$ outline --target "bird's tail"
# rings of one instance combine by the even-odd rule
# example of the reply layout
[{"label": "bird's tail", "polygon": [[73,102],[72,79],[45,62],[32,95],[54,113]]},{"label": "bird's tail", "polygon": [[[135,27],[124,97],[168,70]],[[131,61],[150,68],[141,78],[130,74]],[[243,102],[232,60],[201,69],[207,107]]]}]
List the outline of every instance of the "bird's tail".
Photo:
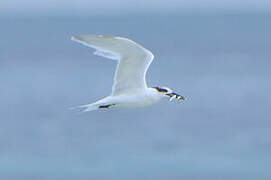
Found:
[{"label": "bird's tail", "polygon": [[99,106],[95,103],[91,103],[93,104],[88,104],[75,107],[69,108],[70,110],[74,110],[80,113],[88,112],[89,111],[93,111],[99,109]]},{"label": "bird's tail", "polygon": [[106,97],[104,98],[99,100],[93,103],[79,106],[71,108],[69,109],[74,110],[75,110],[80,113],[89,112],[87,111],[92,111],[100,109],[109,109],[115,106],[116,104],[111,102],[113,101],[109,98],[111,97]]}]

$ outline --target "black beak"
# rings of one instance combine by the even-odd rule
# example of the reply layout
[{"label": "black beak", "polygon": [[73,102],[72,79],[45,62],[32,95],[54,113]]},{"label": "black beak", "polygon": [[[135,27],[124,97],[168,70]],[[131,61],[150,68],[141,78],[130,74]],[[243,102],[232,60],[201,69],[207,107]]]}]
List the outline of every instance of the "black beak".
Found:
[{"label": "black beak", "polygon": [[185,101],[188,99],[176,93],[167,93],[169,94],[165,94],[170,97],[170,102],[172,99],[173,98],[174,98]]}]

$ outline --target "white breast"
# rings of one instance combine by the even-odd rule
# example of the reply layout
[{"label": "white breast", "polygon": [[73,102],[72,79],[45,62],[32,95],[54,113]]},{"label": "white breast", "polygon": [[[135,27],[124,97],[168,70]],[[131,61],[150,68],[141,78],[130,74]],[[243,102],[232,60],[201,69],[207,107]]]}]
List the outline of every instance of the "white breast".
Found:
[{"label": "white breast", "polygon": [[125,108],[138,108],[150,106],[158,103],[164,98],[149,88],[145,91],[140,93],[132,94],[124,94],[117,96],[111,96],[112,99],[111,100],[112,102],[116,102],[116,106],[114,107]]}]

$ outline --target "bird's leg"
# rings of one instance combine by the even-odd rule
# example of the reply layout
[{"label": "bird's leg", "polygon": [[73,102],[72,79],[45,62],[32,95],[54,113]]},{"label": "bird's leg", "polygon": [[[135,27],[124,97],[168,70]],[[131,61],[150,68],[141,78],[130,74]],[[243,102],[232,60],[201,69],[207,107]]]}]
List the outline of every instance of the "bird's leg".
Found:
[{"label": "bird's leg", "polygon": [[108,105],[102,105],[98,107],[101,109],[106,109],[111,108],[109,107],[116,105],[114,104],[110,104]]}]

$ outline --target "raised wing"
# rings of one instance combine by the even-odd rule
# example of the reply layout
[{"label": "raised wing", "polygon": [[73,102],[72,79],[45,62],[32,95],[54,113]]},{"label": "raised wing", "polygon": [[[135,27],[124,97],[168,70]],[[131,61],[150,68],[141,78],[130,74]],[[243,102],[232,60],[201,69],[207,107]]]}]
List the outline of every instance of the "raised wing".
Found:
[{"label": "raised wing", "polygon": [[152,61],[154,56],[151,52],[135,42],[127,38],[97,35],[82,35],[80,36],[72,37],[72,41],[73,40],[80,43],[97,50],[93,54],[101,56],[111,59],[118,60],[118,65],[115,74],[114,81],[112,89],[112,95],[116,95],[124,93],[133,93],[144,90],[147,86],[146,84],[145,77],[147,70]]}]

